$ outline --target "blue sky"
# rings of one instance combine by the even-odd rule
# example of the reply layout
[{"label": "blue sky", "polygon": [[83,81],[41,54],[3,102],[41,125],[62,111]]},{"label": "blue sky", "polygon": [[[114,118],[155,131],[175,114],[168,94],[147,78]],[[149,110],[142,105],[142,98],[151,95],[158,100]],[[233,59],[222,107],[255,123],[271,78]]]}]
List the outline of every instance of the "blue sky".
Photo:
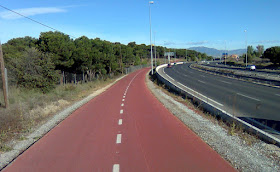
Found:
[{"label": "blue sky", "polygon": [[[155,34],[156,44],[173,48],[187,48],[197,46],[203,46],[220,49],[234,49],[245,48],[245,44],[246,36],[244,30],[247,30],[248,45],[264,45],[266,48],[280,45],[280,1],[278,0],[174,0],[155,0],[151,6],[152,18],[153,42]],[[149,1],[143,0],[67,0],[0,0],[0,5],[4,6],[52,27],[67,34],[79,37],[84,35],[90,38],[94,38],[98,37],[104,40],[126,44],[134,41],[138,44],[144,43],[150,44],[149,15]],[[8,40],[14,38],[27,36],[38,37],[41,32],[49,31],[50,29],[26,19],[15,15],[0,7],[0,40],[3,44]]]}]

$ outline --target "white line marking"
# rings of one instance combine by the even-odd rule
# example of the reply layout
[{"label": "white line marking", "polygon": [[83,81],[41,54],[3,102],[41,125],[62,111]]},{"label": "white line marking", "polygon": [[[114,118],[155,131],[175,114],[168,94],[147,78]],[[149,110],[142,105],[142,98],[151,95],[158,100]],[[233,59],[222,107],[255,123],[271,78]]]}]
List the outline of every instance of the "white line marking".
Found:
[{"label": "white line marking", "polygon": [[125,101],[125,99],[122,99],[122,101]]},{"label": "white line marking", "polygon": [[276,96],[280,96],[280,94],[275,94]]},{"label": "white line marking", "polygon": [[198,80],[200,82],[206,84],[204,81]]},{"label": "white line marking", "polygon": [[120,110],[120,114],[123,114],[123,110]]},{"label": "white line marking", "polygon": [[142,72],[138,72],[132,79],[128,85],[125,91],[124,95],[126,95],[129,88],[132,82],[136,77],[137,76],[139,76],[137,75],[141,73]]},{"label": "white line marking", "polygon": [[185,87],[182,83],[178,82],[178,84],[184,87]]},{"label": "white line marking", "polygon": [[118,125],[122,125],[122,119],[119,119]]},{"label": "white line marking", "polygon": [[[186,86],[179,82],[178,81],[179,86],[180,84],[181,86],[186,88],[190,90],[194,93],[206,99],[206,100],[209,100],[219,105],[220,106],[225,106],[223,104],[219,103],[218,102],[213,100],[213,99],[207,97],[201,94],[196,91],[195,91],[192,89]],[[206,102],[210,103],[208,101]],[[194,94],[193,95],[194,97]]]},{"label": "white line marking", "polygon": [[123,102],[121,105],[122,106],[124,106]]},{"label": "white line marking", "polygon": [[171,80],[175,81],[173,78],[168,75],[167,75]]},{"label": "white line marking", "polygon": [[122,97],[125,98],[125,96]]},{"label": "white line marking", "polygon": [[260,101],[260,100],[246,95],[240,93],[236,93],[239,95],[253,100]]},{"label": "white line marking", "polygon": [[[203,100],[206,101],[208,104],[213,105],[209,102],[207,101],[209,100],[220,106],[224,106],[224,105],[218,102],[213,100],[213,99],[207,97],[201,94],[196,91],[195,91],[192,89],[184,85],[179,82],[176,82],[183,87],[186,87],[184,88],[188,89],[197,95],[200,95],[202,97],[206,99],[207,100]],[[170,79],[170,77],[167,73],[166,76],[168,76]],[[194,95],[194,94],[190,94],[193,95],[194,97],[198,97]]]},{"label": "white line marking", "polygon": [[203,75],[200,76],[205,78],[205,76]]},{"label": "white line marking", "polygon": [[230,82],[220,80],[218,81],[228,84],[232,84]]},{"label": "white line marking", "polygon": [[122,134],[117,134],[117,138],[116,142],[117,144],[121,143],[121,140]]},{"label": "white line marking", "polygon": [[119,172],[120,170],[120,165],[118,164],[114,164],[113,167],[113,172]]}]

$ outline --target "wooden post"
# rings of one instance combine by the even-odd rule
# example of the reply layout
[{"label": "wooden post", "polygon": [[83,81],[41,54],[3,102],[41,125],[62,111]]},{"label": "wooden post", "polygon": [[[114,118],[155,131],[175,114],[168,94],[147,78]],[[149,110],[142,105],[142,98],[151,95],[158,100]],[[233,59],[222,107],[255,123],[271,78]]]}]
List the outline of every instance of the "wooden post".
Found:
[{"label": "wooden post", "polygon": [[0,44],[0,62],[1,72],[3,85],[4,99],[5,103],[5,107],[8,108],[9,104],[8,100],[8,96],[6,84],[7,83],[6,81],[7,79],[5,75],[5,68],[3,56],[2,47],[1,42]]},{"label": "wooden post", "polygon": [[63,86],[66,84],[64,70],[63,72]]},{"label": "wooden post", "polygon": [[8,95],[9,91],[8,86],[8,75],[7,68],[5,68],[5,76],[6,80],[5,78],[6,81],[5,86],[6,84],[6,89],[7,97],[9,97],[9,93]]}]

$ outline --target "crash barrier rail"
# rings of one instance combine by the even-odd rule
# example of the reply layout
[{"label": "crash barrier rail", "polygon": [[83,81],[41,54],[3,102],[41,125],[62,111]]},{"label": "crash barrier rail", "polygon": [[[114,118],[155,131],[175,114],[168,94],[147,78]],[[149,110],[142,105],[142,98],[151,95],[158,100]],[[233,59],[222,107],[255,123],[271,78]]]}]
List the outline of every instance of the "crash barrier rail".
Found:
[{"label": "crash barrier rail", "polygon": [[[261,127],[265,129],[266,127],[257,122],[253,120],[247,120],[247,122],[229,113],[224,110],[214,101],[199,93],[179,83],[176,83],[176,81],[166,74],[163,74],[158,71],[162,68],[167,67],[167,64],[159,65],[156,69],[156,75],[158,80],[167,86],[171,89],[191,99],[195,102],[199,102],[201,107],[208,111],[209,112],[220,117],[224,120],[226,121],[233,122],[241,126],[245,130],[256,135],[261,139],[267,142],[280,146],[280,139],[256,127],[257,126],[261,125]],[[175,63],[178,64],[184,64],[182,63]]]},{"label": "crash barrier rail", "polygon": [[[275,86],[280,86],[280,75],[268,76],[262,75],[264,74],[259,74],[256,72],[251,73],[251,72],[242,71],[238,71],[233,69],[229,69],[216,67],[204,65],[200,65],[200,64],[197,66],[192,65],[191,67],[193,68],[197,68],[209,72],[217,74],[235,78],[241,79],[258,82],[259,83],[263,83]],[[219,71],[219,69],[223,70],[224,71]]]},{"label": "crash barrier rail", "polygon": [[[205,64],[201,63],[202,65],[214,67],[227,69],[240,70],[241,70],[245,71],[249,69],[244,68],[246,67],[235,66],[220,64],[214,65],[210,63],[211,64]],[[260,73],[264,73],[274,75],[278,75],[279,77],[280,73],[280,70],[270,69],[262,69],[258,68],[257,67],[256,72]]]},{"label": "crash barrier rail", "polygon": [[201,63],[197,63],[204,66],[206,66],[216,68],[225,69],[229,70],[242,72],[249,73],[253,75],[257,75],[263,77],[272,77],[278,79],[280,79],[280,70],[274,70],[264,69],[260,69],[258,68],[254,70],[250,70],[250,68],[248,68],[232,66],[218,64],[218,65],[209,64]]}]

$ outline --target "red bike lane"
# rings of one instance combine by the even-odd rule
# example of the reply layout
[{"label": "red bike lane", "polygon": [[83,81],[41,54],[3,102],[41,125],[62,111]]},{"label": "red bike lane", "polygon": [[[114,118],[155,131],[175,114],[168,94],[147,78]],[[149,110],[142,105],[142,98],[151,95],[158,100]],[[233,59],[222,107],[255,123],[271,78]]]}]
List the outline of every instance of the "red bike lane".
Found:
[{"label": "red bike lane", "polygon": [[236,171],[233,167],[188,128],[164,107],[151,93],[145,83],[145,76],[149,69],[142,69],[131,74],[119,81],[105,92],[95,98],[77,110],[27,150],[3,171],[111,171],[115,172],[162,171]]}]

